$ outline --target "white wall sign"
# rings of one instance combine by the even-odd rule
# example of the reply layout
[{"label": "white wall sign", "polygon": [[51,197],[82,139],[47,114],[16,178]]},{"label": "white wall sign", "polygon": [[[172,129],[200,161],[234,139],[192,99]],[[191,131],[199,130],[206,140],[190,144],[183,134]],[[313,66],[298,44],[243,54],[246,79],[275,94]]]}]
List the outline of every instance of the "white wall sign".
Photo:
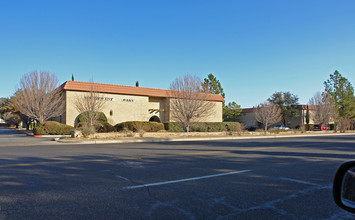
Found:
[{"label": "white wall sign", "polygon": [[123,98],[122,101],[125,102],[134,102],[134,99],[127,98]]}]

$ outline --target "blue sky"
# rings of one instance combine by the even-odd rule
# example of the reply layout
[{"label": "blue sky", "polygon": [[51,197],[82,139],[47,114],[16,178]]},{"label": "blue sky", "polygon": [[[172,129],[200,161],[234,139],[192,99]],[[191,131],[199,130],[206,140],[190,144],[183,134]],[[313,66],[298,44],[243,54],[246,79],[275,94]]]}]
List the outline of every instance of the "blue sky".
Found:
[{"label": "blue sky", "polygon": [[282,0],[252,1],[210,1],[206,0],[196,1],[154,1],[5,1],[0,1],[0,97],[6,97],[13,94],[22,75],[35,70],[48,71],[57,75],[61,83],[71,79],[72,73],[77,81],[88,81],[92,79],[96,82],[134,86],[137,79],[143,87],[167,89],[174,79],[187,73],[197,75],[204,79],[211,72],[219,79],[225,91],[227,102],[235,101],[243,107],[251,107],[265,100],[277,91],[289,91],[298,96],[301,104],[305,104],[317,91],[324,91],[323,83],[336,69],[354,85],[355,81],[355,1],[327,0],[288,1]]}]

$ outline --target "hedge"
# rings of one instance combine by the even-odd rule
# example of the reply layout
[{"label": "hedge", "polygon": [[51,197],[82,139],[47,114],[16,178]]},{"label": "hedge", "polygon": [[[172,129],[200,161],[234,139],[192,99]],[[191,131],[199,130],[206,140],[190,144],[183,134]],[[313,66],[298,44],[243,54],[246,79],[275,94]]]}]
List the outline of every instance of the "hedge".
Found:
[{"label": "hedge", "polygon": [[137,121],[129,121],[121,123],[115,125],[115,130],[119,132],[124,130],[127,129],[131,131],[136,132],[142,129],[146,132],[156,132],[162,130],[164,130],[164,126],[162,123],[156,122]]},{"label": "hedge", "polygon": [[184,132],[184,129],[182,125],[180,124],[182,123],[174,122],[165,122],[164,125],[165,130],[171,132]]},{"label": "hedge", "polygon": [[[114,126],[113,126],[107,122],[101,122],[103,121],[99,122],[95,125],[95,131],[99,133],[114,132],[115,130]],[[87,124],[86,122],[80,122],[75,125],[76,130],[77,129],[80,129],[86,126],[84,125],[88,125]]]},{"label": "hedge", "polygon": [[[97,121],[100,122],[106,122],[108,121],[106,115],[102,112],[98,112],[99,116]],[[83,116],[88,114],[88,112],[84,112],[80,114],[79,113],[78,119],[78,123],[83,122],[85,122],[85,117]]]},{"label": "hedge", "polygon": [[73,130],[73,127],[69,125],[62,124],[58,122],[54,121],[47,121],[39,124],[34,128],[33,133],[36,135],[70,135]]},{"label": "hedge", "polygon": [[112,132],[116,131],[115,130],[114,126],[113,126],[107,122],[99,122],[101,123],[97,126],[95,128],[98,133]]},{"label": "hedge", "polygon": [[[245,126],[238,122],[192,122],[190,126],[190,132],[216,132],[231,131],[231,132],[235,131],[239,131],[243,130],[244,127]],[[165,129],[170,132],[184,132],[184,129],[181,123],[177,122],[165,122],[164,125]]]}]

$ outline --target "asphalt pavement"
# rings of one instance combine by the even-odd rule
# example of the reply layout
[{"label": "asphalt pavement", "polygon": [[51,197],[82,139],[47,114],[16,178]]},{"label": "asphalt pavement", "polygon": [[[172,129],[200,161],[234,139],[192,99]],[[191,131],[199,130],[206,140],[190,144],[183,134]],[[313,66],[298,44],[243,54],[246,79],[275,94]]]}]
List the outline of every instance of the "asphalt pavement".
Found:
[{"label": "asphalt pavement", "polygon": [[45,139],[28,137],[13,131],[0,129],[0,219],[354,219],[355,215],[349,213],[337,207],[332,199],[331,188],[334,172],[341,163],[355,158],[355,135],[338,136],[292,137],[273,139],[260,139],[170,142],[152,143],[118,143],[90,145],[84,144],[62,144]]}]

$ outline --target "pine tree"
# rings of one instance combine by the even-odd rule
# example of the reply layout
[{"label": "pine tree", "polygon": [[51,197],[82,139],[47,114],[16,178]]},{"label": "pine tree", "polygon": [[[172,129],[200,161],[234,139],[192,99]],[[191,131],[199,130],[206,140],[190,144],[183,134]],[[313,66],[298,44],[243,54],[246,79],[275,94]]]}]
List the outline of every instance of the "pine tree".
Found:
[{"label": "pine tree", "polygon": [[276,92],[267,100],[275,104],[281,109],[282,115],[283,124],[286,126],[291,119],[297,117],[298,115],[297,104],[298,106],[298,97],[295,95],[289,92]]},{"label": "pine tree", "polygon": [[336,70],[333,74],[331,74],[329,79],[328,80],[324,82],[325,89],[325,93],[330,99],[334,104],[336,109],[335,109],[338,114],[338,122],[343,119],[347,117],[351,119],[355,119],[355,103],[354,90],[350,82],[344,77]]},{"label": "pine tree", "polygon": [[206,92],[214,94],[218,94],[222,95],[223,98],[225,98],[225,94],[221,85],[221,84],[217,78],[211,73],[204,79],[203,86],[204,92]]}]

